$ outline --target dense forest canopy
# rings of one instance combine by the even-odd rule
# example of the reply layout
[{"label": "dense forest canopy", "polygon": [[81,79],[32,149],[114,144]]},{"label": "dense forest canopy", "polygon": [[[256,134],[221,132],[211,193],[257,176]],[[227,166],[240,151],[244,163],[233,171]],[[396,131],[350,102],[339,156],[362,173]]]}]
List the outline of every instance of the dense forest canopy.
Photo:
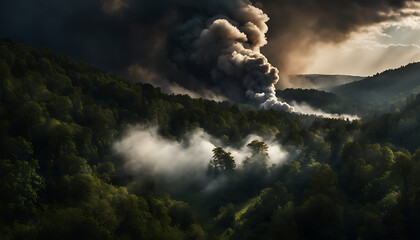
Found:
[{"label": "dense forest canopy", "polygon": [[[396,111],[353,121],[320,118],[272,110],[255,110],[251,106],[191,98],[186,95],[168,95],[149,84],[131,84],[118,77],[45,49],[34,49],[9,39],[0,39],[0,46],[0,130],[0,235],[2,239],[284,239],[404,239],[418,237],[420,220],[420,95],[407,95],[403,106]],[[124,166],[126,159],[112,149],[114,144],[124,138],[132,126],[155,126],[163,142],[184,146],[192,132],[202,131],[218,141],[218,145],[208,151],[207,168],[202,174],[204,181],[221,183],[211,193],[201,194],[197,184],[186,185],[178,191],[161,187],[154,178],[144,178],[145,172],[127,172]],[[317,104],[321,107],[339,101],[345,102],[341,96],[324,93]],[[275,163],[269,160],[278,157],[269,153],[273,146],[281,146],[285,154],[284,161]],[[302,90],[277,93],[285,98],[296,95],[304,99],[308,92]],[[243,160],[233,150],[242,148],[249,153]],[[262,138],[248,139],[254,135]]]}]

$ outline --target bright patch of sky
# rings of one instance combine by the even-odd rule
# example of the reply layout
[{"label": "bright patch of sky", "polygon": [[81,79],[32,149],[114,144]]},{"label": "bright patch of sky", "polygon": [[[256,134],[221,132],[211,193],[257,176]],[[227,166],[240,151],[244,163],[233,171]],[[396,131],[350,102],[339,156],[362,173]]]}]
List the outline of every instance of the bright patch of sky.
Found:
[{"label": "bright patch of sky", "polygon": [[383,44],[398,44],[411,45],[415,45],[420,46],[420,29],[413,29],[406,27],[391,26],[383,32],[387,35],[379,37],[379,42]]},{"label": "bright patch of sky", "polygon": [[338,45],[322,45],[316,50],[307,66],[305,73],[340,74],[367,76],[376,74],[385,70],[399,67],[414,62],[420,62],[420,4],[414,2],[403,12],[406,16],[398,16],[400,20],[396,21],[383,23],[368,27],[352,34],[348,40]]}]

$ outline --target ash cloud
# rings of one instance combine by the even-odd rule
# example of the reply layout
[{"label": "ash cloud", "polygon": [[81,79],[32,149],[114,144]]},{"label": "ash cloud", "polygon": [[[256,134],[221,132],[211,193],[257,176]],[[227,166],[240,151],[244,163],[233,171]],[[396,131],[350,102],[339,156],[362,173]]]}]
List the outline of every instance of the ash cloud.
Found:
[{"label": "ash cloud", "polygon": [[229,179],[223,175],[215,179],[207,176],[206,173],[209,162],[213,154],[212,152],[213,148],[221,146],[227,151],[232,153],[239,170],[243,167],[243,161],[252,155],[246,145],[255,139],[265,142],[268,146],[268,153],[270,157],[267,163],[270,167],[273,164],[281,164],[287,160],[289,155],[274,139],[268,139],[255,135],[251,135],[246,138],[242,147],[238,148],[234,148],[221,144],[221,141],[211,136],[202,130],[197,130],[186,135],[182,141],[169,140],[163,137],[158,134],[158,127],[138,125],[130,127],[123,138],[117,141],[113,145],[113,149],[116,154],[122,157],[123,161],[123,170],[128,173],[134,176],[140,181],[145,180],[149,181],[152,179],[157,186],[172,190],[182,188],[187,188],[194,184],[198,192],[202,192],[209,193],[216,189]]},{"label": "ash cloud", "polygon": [[66,54],[76,59],[91,63],[112,72],[128,76],[129,66],[138,65],[167,82],[165,86],[170,86],[174,83],[181,88],[190,90],[202,96],[206,95],[204,88],[218,95],[226,95],[230,100],[251,102],[264,108],[292,109],[288,104],[282,103],[273,97],[274,85],[280,88],[294,86],[286,78],[289,73],[297,72],[305,66],[309,58],[310,52],[320,44],[339,43],[347,39],[352,33],[372,25],[401,19],[413,13],[405,11],[410,3],[419,1],[391,0],[327,0],[323,1],[307,0],[263,0],[259,1],[237,0],[216,0],[212,1],[194,0],[157,0],[153,1],[141,0],[84,0],[62,1],[44,0],[36,3],[24,0],[2,0],[0,4],[0,36],[11,37],[19,41],[35,46],[47,47]]}]

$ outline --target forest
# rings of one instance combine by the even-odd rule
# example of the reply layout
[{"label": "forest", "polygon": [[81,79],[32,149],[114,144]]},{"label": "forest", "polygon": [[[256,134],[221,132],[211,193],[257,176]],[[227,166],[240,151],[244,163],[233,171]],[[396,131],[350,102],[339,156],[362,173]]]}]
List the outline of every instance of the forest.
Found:
[{"label": "forest", "polygon": [[[387,108],[393,111],[368,114],[376,105],[372,102],[363,107],[360,120],[328,119],[273,110],[257,110],[249,105],[192,98],[187,95],[168,95],[149,84],[130,83],[121,78],[46,49],[35,49],[8,39],[0,39],[0,239],[415,239],[420,233],[420,114],[420,95],[410,94],[400,96],[398,108]],[[190,133],[199,130],[218,140],[219,145],[210,150],[204,179],[223,179],[221,186],[206,195],[197,194],[197,185],[187,183],[178,190],[161,186],[156,179],[137,176],[124,168],[125,159],[113,150],[114,144],[125,136],[128,129],[139,124],[146,126],[156,126],[158,135],[165,141],[186,144]],[[330,104],[342,103],[357,114],[357,104],[337,95],[321,93],[316,106],[328,106],[332,109],[341,109]],[[271,146],[267,139],[280,146],[288,154],[284,161],[275,164],[269,160],[277,157],[269,154]],[[299,97],[307,102],[307,90],[286,90],[277,94],[284,98]],[[242,162],[230,150],[242,147],[251,153]],[[253,135],[263,136],[263,139],[247,139]]]}]

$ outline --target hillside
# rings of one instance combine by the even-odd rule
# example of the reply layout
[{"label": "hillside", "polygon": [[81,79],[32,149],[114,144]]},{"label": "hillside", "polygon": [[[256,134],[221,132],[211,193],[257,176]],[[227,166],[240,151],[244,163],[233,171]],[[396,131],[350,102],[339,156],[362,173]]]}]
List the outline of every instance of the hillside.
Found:
[{"label": "hillside", "polygon": [[[174,236],[179,239],[190,237],[199,238],[206,234],[190,215],[187,203],[172,200],[169,196],[158,197],[122,175],[117,175],[117,164],[111,151],[111,144],[125,125],[146,118],[150,121],[159,121],[159,104],[166,97],[150,85],[130,85],[91,66],[73,61],[62,55],[43,49],[34,49],[7,39],[0,39],[0,113],[1,117],[0,148],[0,226],[0,239],[109,239],[166,238]],[[171,216],[173,211],[186,216],[187,221],[179,227],[179,221]],[[180,95],[180,101],[189,99]],[[128,193],[127,186],[131,189]]]},{"label": "hillside", "polygon": [[304,74],[300,75],[289,75],[289,81],[293,84],[298,86],[302,86],[304,88],[310,88],[327,91],[335,87],[356,81],[363,79],[364,77],[357,76],[341,75],[333,75],[313,74]]},{"label": "hillside", "polygon": [[[420,233],[420,199],[420,149],[418,144],[420,96],[413,96],[406,107],[399,112],[375,116],[368,120],[347,121],[298,115],[281,111],[243,109],[232,103],[193,99],[185,95],[168,95],[148,84],[131,84],[118,77],[45,49],[35,49],[8,39],[0,39],[0,193],[0,239],[260,239],[415,239]],[[298,90],[302,99],[310,101],[319,95],[319,105],[341,101],[339,96],[322,92]],[[195,167],[199,159],[204,159],[200,168]],[[294,91],[285,90],[285,97]],[[137,165],[126,165],[134,161]]]},{"label": "hillside", "polygon": [[289,103],[294,102],[298,104],[308,104],[312,107],[316,109],[320,109],[326,112],[332,113],[343,114],[356,114],[360,116],[366,116],[375,111],[375,104],[368,104],[360,101],[356,101],[343,97],[337,95],[333,93],[312,89],[286,89],[284,90],[277,90],[276,95],[280,98]]},{"label": "hillside", "polygon": [[382,103],[388,103],[403,98],[405,101],[405,97],[411,94],[420,92],[420,63],[412,63],[397,69],[388,70],[379,74],[366,78],[362,80],[350,83],[333,88],[331,91],[339,95],[353,99],[356,99],[367,102]]},{"label": "hillside", "polygon": [[367,133],[369,138],[376,142],[385,143],[392,143],[396,145],[402,146],[412,151],[418,148],[420,140],[420,94],[416,95],[407,100],[407,105],[399,112],[392,114],[385,114],[378,117],[378,118],[366,123],[365,128],[370,130]]},{"label": "hillside", "polygon": [[[159,197],[154,194],[154,190],[143,187],[120,169],[122,163],[112,150],[112,144],[121,137],[129,126],[134,124],[159,125],[159,134],[169,139],[181,139],[189,132],[201,127],[227,144],[241,145],[245,136],[251,133],[275,134],[297,120],[295,115],[283,112],[261,111],[241,112],[237,106],[226,102],[221,103],[200,99],[192,99],[185,95],[166,95],[149,84],[130,84],[115,76],[109,75],[89,65],[73,61],[65,56],[43,49],[34,49],[9,39],[0,39],[0,113],[1,117],[0,148],[0,188],[2,193],[0,200],[0,235],[2,239],[13,239],[17,238],[34,239],[56,238],[61,239],[135,239],[139,238],[164,239],[202,239],[207,235],[196,221],[196,217],[185,202],[176,201],[165,195]],[[286,142],[295,137],[287,132],[281,132]]]}]

